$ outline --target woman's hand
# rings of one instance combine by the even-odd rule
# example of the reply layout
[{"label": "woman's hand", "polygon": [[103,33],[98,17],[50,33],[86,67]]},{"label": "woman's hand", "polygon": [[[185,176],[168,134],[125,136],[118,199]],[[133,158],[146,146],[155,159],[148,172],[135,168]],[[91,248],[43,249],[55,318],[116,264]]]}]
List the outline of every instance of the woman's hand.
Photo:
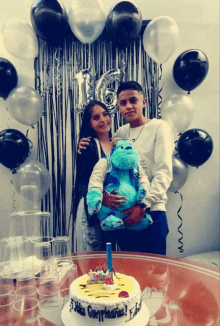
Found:
[{"label": "woman's hand", "polygon": [[122,203],[126,203],[127,201],[123,198],[125,198],[125,196],[117,195],[115,195],[119,192],[115,190],[113,191],[109,194],[104,190],[103,193],[103,205],[104,205],[114,210],[116,210],[121,207],[123,207]]},{"label": "woman's hand", "polygon": [[127,225],[131,227],[135,227],[141,220],[145,215],[146,211],[146,208],[143,208],[139,205],[135,205],[125,210],[120,214],[123,215],[128,215],[128,217],[124,219],[124,221]]},{"label": "woman's hand", "polygon": [[88,146],[91,139],[91,136],[90,136],[86,138],[81,138],[78,143],[78,147],[77,152],[79,154],[81,154],[81,150],[86,149],[87,145]]}]

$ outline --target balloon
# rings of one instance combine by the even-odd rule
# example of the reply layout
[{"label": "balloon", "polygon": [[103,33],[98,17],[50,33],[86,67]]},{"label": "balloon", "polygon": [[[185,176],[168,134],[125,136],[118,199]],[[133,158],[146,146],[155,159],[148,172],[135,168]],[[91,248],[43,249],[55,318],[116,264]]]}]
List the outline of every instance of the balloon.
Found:
[{"label": "balloon", "polygon": [[119,47],[123,47],[126,46],[138,36],[142,26],[142,16],[140,11],[138,7],[133,3],[129,1],[119,1],[116,5],[112,7],[107,17],[106,24],[106,29],[110,37],[115,45]]},{"label": "balloon", "polygon": [[23,87],[18,87],[12,90],[9,95],[7,100],[8,104],[8,110],[15,120],[25,125],[31,126],[38,122],[41,117],[43,113],[43,103],[41,97],[38,92],[31,87],[21,86]]},{"label": "balloon", "polygon": [[109,111],[113,113],[117,108],[117,89],[116,85],[112,86],[112,83],[119,82],[120,80],[120,70],[118,69],[112,69],[103,74],[97,82],[96,85],[95,90],[95,94],[96,100],[100,101],[106,105]]},{"label": "balloon", "polygon": [[29,153],[29,144],[28,140],[25,136],[24,134],[17,130],[13,129],[7,129],[0,132],[0,163],[4,165],[6,167],[12,169],[17,168],[20,164],[24,162],[27,157]]},{"label": "balloon", "polygon": [[86,44],[90,44],[94,42],[98,38],[102,32],[105,26],[106,16],[101,0],[74,0],[71,5],[68,14],[69,24],[71,29],[73,33],[82,43]]},{"label": "balloon", "polygon": [[198,50],[187,50],[178,56],[174,64],[173,69],[173,76],[176,83],[179,87],[186,91],[190,91],[194,89],[202,83],[206,76],[208,72],[209,66],[208,58],[202,51]]},{"label": "balloon", "polygon": [[35,31],[38,36],[47,41],[53,45],[57,45],[63,41],[66,32],[68,27],[69,27],[68,22],[68,18],[65,7],[63,5],[60,1],[56,0],[50,1],[52,0],[35,0],[32,5],[31,10],[31,22]]},{"label": "balloon", "polygon": [[163,120],[167,121],[167,122],[173,130],[179,133],[181,133],[187,129],[192,121],[194,116],[193,103],[189,96],[184,94],[173,94],[164,100],[164,101],[161,108],[161,116]]},{"label": "balloon", "polygon": [[32,160],[29,161],[22,164],[14,175],[13,179],[13,183],[17,192],[20,193],[20,190],[21,186],[36,185],[38,186],[39,200],[40,200],[45,196],[48,191],[50,187],[51,180],[49,172],[47,168],[42,164],[36,161]]},{"label": "balloon", "polygon": [[177,143],[177,148],[180,158],[186,163],[192,166],[198,167],[204,163],[208,160],[212,153],[213,147],[213,142],[211,136],[205,131],[201,129],[190,129],[186,131],[180,136],[180,137]]},{"label": "balloon", "polygon": [[147,53],[152,59],[158,63],[164,63],[168,60],[175,50],[178,43],[179,37],[179,29],[176,23],[172,18],[163,16],[153,19],[146,27],[143,36],[143,44],[144,48]]},{"label": "balloon", "polygon": [[175,156],[174,155],[172,159],[173,171],[173,179],[169,188],[168,191],[173,192],[175,192],[182,188],[186,181],[188,176],[188,168],[185,162],[183,161],[179,158]]},{"label": "balloon", "polygon": [[92,86],[92,82],[91,71],[88,69],[83,69],[76,74],[73,80],[76,81],[77,81],[78,88],[78,92],[76,97],[78,100],[77,107],[77,111],[81,111],[83,108],[92,98],[89,98],[92,96],[91,92]]},{"label": "balloon", "polygon": [[10,19],[4,23],[2,27],[3,41],[6,50],[11,54],[17,58],[22,59],[28,59],[33,60],[37,56],[38,52],[38,41],[35,33],[34,32],[32,27],[27,23],[17,19]]},{"label": "balloon", "polygon": [[18,79],[17,72],[15,68],[11,62],[4,58],[1,58],[0,56],[0,97],[6,99],[11,90],[17,86]]}]

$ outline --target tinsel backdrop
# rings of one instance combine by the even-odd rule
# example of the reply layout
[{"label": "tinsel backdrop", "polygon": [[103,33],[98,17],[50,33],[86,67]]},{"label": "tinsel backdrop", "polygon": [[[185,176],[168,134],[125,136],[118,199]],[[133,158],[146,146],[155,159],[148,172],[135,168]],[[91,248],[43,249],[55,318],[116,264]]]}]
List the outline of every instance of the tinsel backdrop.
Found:
[{"label": "tinsel backdrop", "polygon": [[52,212],[54,236],[69,234],[72,237],[74,203],[75,166],[78,138],[84,106],[92,99],[102,100],[108,107],[112,116],[112,133],[125,123],[121,117],[116,106],[117,100],[116,95],[117,87],[121,81],[134,80],[141,84],[147,100],[147,104],[144,114],[150,118],[160,118],[161,90],[161,84],[162,66],[153,61],[146,53],[143,47],[142,40],[143,31],[148,22],[143,20],[142,30],[138,38],[124,49],[114,47],[104,31],[100,37],[92,44],[83,44],[72,35],[65,38],[63,47],[54,47],[39,38],[39,54],[35,61],[35,87],[41,95],[44,103],[44,113],[38,124],[38,160],[48,168],[52,179],[50,190],[42,202],[42,210]]}]

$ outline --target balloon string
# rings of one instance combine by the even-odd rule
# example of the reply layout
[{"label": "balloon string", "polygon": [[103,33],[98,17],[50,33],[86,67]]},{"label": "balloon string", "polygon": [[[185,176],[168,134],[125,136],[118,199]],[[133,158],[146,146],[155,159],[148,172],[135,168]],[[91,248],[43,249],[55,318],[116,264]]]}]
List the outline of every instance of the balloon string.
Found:
[{"label": "balloon string", "polygon": [[[157,112],[157,119],[161,119],[161,111],[162,97],[161,93],[163,89],[163,85],[162,87],[160,87],[158,94],[159,101],[157,107],[158,111]],[[162,64],[160,64],[160,71],[159,80],[160,82],[162,79]],[[158,86],[159,84],[159,83],[158,81]]]},{"label": "balloon string", "polygon": [[[11,185],[12,185],[10,189],[11,195],[11,201],[12,199],[11,206],[11,210],[12,214],[14,211],[15,213],[16,207],[15,192],[13,183],[13,179],[10,180]],[[15,171],[11,172],[14,173],[14,172]]]},{"label": "balloon string", "polygon": [[181,204],[177,212],[177,215],[181,222],[179,226],[177,229],[178,229],[178,231],[181,235],[181,236],[178,240],[178,241],[181,245],[177,248],[180,250],[178,251],[182,253],[184,252],[183,247],[183,241],[182,243],[183,238],[183,234],[180,230],[180,227],[181,229],[183,223],[182,222],[183,221],[180,215],[179,214],[182,208],[183,198],[182,194],[177,191],[174,193],[178,193],[180,195],[181,199]]}]

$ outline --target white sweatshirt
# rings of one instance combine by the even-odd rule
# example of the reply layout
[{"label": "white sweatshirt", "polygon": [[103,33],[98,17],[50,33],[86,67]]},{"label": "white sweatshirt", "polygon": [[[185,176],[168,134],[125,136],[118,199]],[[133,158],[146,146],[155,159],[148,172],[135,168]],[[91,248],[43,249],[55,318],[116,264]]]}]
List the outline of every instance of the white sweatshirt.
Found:
[{"label": "white sweatshirt", "polygon": [[172,130],[166,121],[154,118],[143,126],[132,128],[131,129],[129,124],[124,125],[118,129],[114,137],[118,137],[125,139],[130,138],[134,140],[134,147],[140,152],[140,163],[144,169],[147,176],[151,184],[150,189],[145,200],[146,206],[151,207],[151,211],[165,211],[165,205],[167,201],[167,197],[166,193],[172,180],[172,157],[174,149],[174,142]]}]

